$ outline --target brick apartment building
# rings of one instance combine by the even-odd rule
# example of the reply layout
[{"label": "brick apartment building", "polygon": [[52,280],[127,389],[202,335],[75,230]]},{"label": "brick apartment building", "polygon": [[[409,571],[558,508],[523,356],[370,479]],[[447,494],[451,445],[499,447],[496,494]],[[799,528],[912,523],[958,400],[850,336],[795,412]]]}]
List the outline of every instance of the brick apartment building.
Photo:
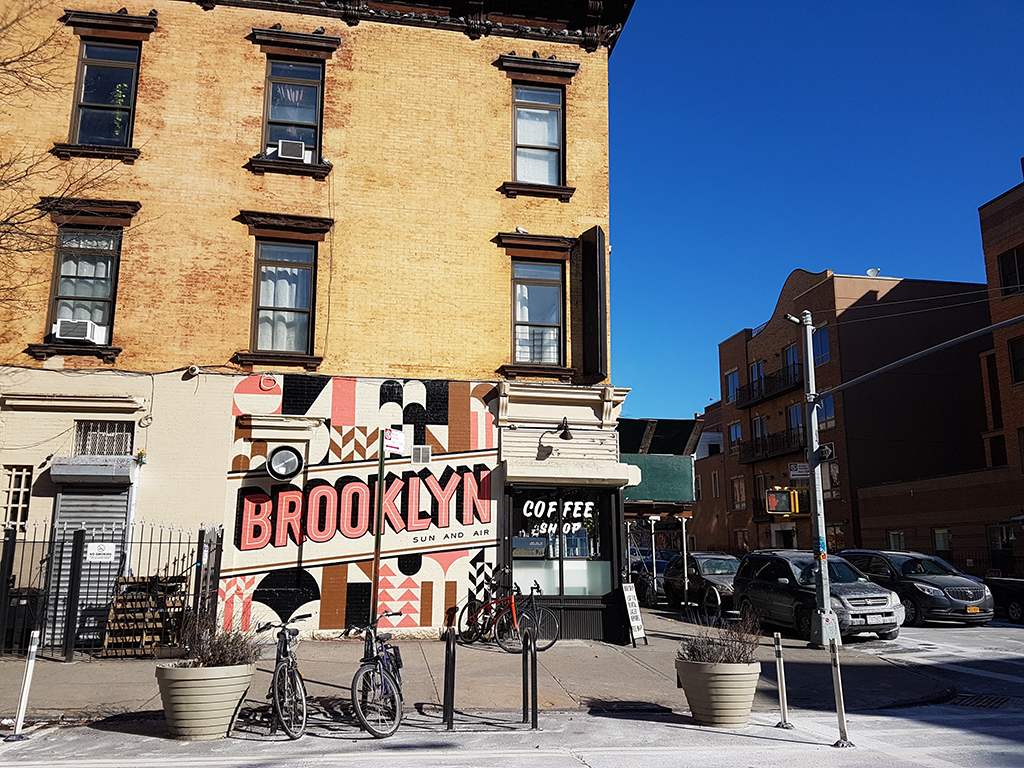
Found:
[{"label": "brick apartment building", "polygon": [[[992,343],[979,353],[979,375],[986,418],[979,435],[985,446],[985,466],[977,471],[938,475],[917,481],[860,489],[860,504],[865,545],[903,547],[939,554],[971,573],[982,576],[991,571],[1005,575],[1024,575],[1024,352],[1024,325],[1014,325],[992,331]],[[981,206],[979,212],[987,285],[987,300],[993,324],[1024,316],[1024,184],[1020,184]]]},{"label": "brick apartment building", "polygon": [[[75,0],[69,6],[30,2],[19,40],[46,40],[47,81],[0,101],[7,157],[35,157],[44,171],[0,189],[4,204],[27,200],[33,246],[0,253],[24,280],[14,301],[0,302],[0,447],[2,523],[128,524],[143,519],[193,527],[214,523],[226,527],[221,586],[224,625],[248,625],[262,616],[312,610],[317,630],[338,630],[365,619],[370,601],[379,436],[387,428],[405,435],[405,453],[388,452],[383,487],[385,529],[378,605],[406,611],[398,626],[433,633],[497,565],[508,565],[526,589],[537,578],[570,636],[601,637],[614,631],[610,598],[621,580],[621,487],[639,480],[637,468],[620,463],[615,427],[627,390],[611,385],[608,361],[608,59],[633,0],[282,1],[262,0],[116,2]],[[284,602],[265,597],[290,579],[298,591]]]},{"label": "brick apartment building", "polygon": [[[809,481],[795,465],[806,461],[806,444],[802,329],[783,318],[810,309],[814,322],[813,353],[817,391],[821,392],[926,348],[989,325],[988,305],[978,299],[982,285],[872,276],[859,277],[796,270],[788,277],[771,318],[757,329],[746,329],[719,344],[722,399],[705,413],[706,431],[712,434],[720,423],[722,453],[699,453],[695,468],[698,493],[691,528],[699,548],[740,552],[769,547],[812,548],[807,489]],[[822,464],[827,544],[829,551],[866,543],[856,490],[886,482],[979,468],[986,463],[981,434],[985,416],[977,358],[990,343],[983,339],[952,348],[822,399],[817,414],[820,443],[832,449],[832,458]],[[785,517],[767,514],[764,491],[774,487],[802,489],[800,515]]]}]

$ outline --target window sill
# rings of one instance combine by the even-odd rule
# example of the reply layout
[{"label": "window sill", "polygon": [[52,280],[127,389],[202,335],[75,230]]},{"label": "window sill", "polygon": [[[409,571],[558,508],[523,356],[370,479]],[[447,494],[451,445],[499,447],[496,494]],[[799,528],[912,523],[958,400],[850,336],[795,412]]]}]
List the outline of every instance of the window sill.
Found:
[{"label": "window sill", "polygon": [[85,145],[62,143],[55,143],[49,152],[62,160],[66,160],[75,157],[81,157],[120,160],[123,164],[131,165],[140,157],[140,149],[125,147],[114,147],[99,145]]},{"label": "window sill", "polygon": [[521,196],[548,198],[556,198],[563,202],[569,202],[575,191],[574,187],[513,182],[506,182],[499,187],[498,191],[510,198]]},{"label": "window sill", "polygon": [[519,364],[515,365],[502,365],[496,372],[510,380],[514,380],[520,377],[556,378],[565,383],[570,383],[576,373],[575,369],[560,366]]},{"label": "window sill", "polygon": [[40,361],[56,356],[79,356],[100,358],[104,363],[113,364],[123,348],[114,346],[56,343],[43,343],[41,344],[31,344],[26,348],[25,353]]},{"label": "window sill", "polygon": [[255,174],[276,173],[309,177],[319,180],[324,180],[329,174],[333,167],[329,162],[313,163],[306,163],[298,161],[274,159],[257,156],[251,157],[244,167]]},{"label": "window sill", "polygon": [[316,356],[275,352],[259,352],[239,351],[234,356],[234,361],[247,370],[251,370],[254,365],[268,365],[302,367],[310,371],[314,371],[318,369],[323,360],[322,356]]}]

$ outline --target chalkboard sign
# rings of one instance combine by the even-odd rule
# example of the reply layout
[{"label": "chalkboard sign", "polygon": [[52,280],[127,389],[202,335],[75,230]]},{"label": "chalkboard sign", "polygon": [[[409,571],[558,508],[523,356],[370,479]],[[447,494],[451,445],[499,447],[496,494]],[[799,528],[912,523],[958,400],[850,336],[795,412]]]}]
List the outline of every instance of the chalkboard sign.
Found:
[{"label": "chalkboard sign", "polygon": [[622,585],[623,589],[632,638],[634,648],[638,638],[643,638],[645,645],[648,644],[645,632],[639,602],[635,590],[635,584],[627,582]]}]

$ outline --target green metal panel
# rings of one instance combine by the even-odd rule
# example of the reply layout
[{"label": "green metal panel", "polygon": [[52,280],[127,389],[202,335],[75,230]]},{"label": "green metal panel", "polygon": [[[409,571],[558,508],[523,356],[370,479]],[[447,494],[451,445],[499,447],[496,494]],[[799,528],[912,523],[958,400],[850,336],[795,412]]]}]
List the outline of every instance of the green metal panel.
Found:
[{"label": "green metal panel", "polygon": [[693,501],[693,456],[685,455],[621,454],[620,461],[640,467],[643,477],[639,486],[623,488],[623,500],[628,501],[681,502]]}]

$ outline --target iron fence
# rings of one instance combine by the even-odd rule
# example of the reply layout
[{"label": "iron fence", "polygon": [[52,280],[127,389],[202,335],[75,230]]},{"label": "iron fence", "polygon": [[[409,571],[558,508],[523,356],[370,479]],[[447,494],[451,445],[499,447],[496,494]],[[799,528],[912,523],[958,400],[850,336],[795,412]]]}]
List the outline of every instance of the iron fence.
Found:
[{"label": "iron fence", "polygon": [[7,526],[3,531],[3,549],[0,558],[0,654],[25,652],[32,629],[41,631],[40,653],[72,660],[76,652],[106,656],[133,656],[158,654],[178,644],[180,624],[186,609],[209,616],[216,612],[222,529],[208,528],[195,532],[178,527],[142,521],[134,526],[73,527],[40,524]]}]

